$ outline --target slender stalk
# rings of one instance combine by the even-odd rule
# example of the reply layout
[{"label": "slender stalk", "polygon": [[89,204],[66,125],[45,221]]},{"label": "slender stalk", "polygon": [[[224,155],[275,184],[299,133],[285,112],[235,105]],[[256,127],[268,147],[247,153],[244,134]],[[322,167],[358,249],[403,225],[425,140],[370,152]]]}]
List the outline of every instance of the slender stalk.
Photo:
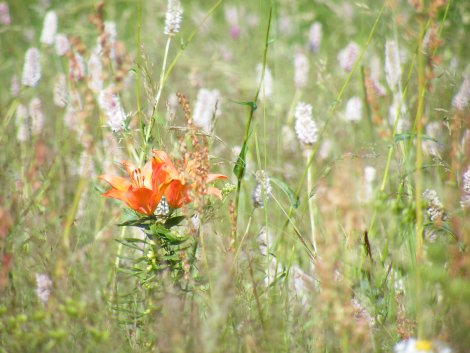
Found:
[{"label": "slender stalk", "polygon": [[[315,231],[314,207],[315,207],[313,198],[311,195],[311,193],[313,189],[313,181],[312,168],[311,165],[308,169],[307,184],[308,206],[309,215],[311,230],[311,239],[314,251],[316,255],[318,255],[317,248],[315,233]],[[311,159],[311,155],[314,151],[310,149],[308,149],[307,160],[307,164],[310,159]]]},{"label": "slender stalk", "polygon": [[223,1],[224,0],[218,0],[211,8],[208,12],[207,14],[201,22],[191,33],[188,38],[185,42],[184,46],[182,46],[171,63],[170,63],[167,71],[164,77],[163,81],[164,83],[167,79],[173,68],[186,48],[190,43],[203,25],[216,9],[220,6]]},{"label": "slender stalk", "polygon": [[251,127],[254,115],[254,113],[260,92],[263,85],[266,65],[267,56],[267,52],[269,45],[269,37],[271,25],[272,13],[273,9],[271,5],[269,14],[267,27],[265,41],[265,45],[263,53],[262,68],[261,76],[255,96],[250,107],[250,111],[245,129],[244,138],[241,151],[236,164],[240,167],[236,173],[237,181],[237,185],[235,203],[235,223],[237,223],[238,218],[238,214],[240,194],[242,182],[245,170],[245,160],[248,147],[248,142],[251,132]]},{"label": "slender stalk", "polygon": [[[416,226],[415,227],[416,255],[416,316],[418,331],[418,339],[423,339],[423,323],[422,300],[421,296],[422,292],[422,280],[421,271],[423,256],[423,226],[422,197],[422,167],[423,163],[422,142],[423,117],[424,111],[424,99],[426,91],[426,86],[425,67],[424,56],[422,48],[422,37],[417,38],[419,42],[418,57],[418,89],[419,95],[415,123],[417,136],[416,143],[416,160],[415,183]],[[419,21],[421,33],[424,33],[425,27],[423,19],[419,18]],[[421,5],[423,6],[423,0],[421,0]]]},{"label": "slender stalk", "polygon": [[141,39],[141,0],[137,0],[137,27],[136,40],[137,50],[136,65],[137,63],[135,88],[137,101],[137,111],[139,123],[139,130],[141,134],[142,141],[145,141],[144,129],[144,125],[143,118],[141,110],[140,91],[140,61]]},{"label": "slender stalk", "polygon": [[172,37],[170,34],[167,39],[163,60],[158,89],[155,100],[152,117],[151,118],[145,134],[144,145],[141,151],[139,158],[139,162],[142,162],[144,156],[148,149],[148,144],[152,130],[156,120],[155,113],[157,109],[160,99],[163,88],[165,73],[168,55],[171,41]]}]

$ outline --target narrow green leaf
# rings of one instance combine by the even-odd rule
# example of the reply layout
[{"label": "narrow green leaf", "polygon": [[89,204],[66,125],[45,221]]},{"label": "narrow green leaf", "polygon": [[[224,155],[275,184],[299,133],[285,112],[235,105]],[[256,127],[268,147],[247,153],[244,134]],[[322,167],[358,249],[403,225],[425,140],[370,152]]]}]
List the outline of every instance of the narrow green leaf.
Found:
[{"label": "narrow green leaf", "polygon": [[300,203],[299,198],[294,191],[288,184],[283,181],[279,179],[274,177],[270,177],[270,180],[284,192],[288,197],[290,201],[293,208],[298,208],[298,207]]}]

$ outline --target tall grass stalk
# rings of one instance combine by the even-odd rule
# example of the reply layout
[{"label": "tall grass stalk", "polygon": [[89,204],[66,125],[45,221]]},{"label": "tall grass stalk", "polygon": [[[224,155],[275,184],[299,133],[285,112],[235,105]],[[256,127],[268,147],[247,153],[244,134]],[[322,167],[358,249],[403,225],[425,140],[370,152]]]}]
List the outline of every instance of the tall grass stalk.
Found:
[{"label": "tall grass stalk", "polygon": [[271,26],[272,14],[273,9],[271,5],[269,13],[263,54],[261,75],[257,90],[253,99],[250,103],[250,111],[245,129],[242,147],[235,166],[234,170],[237,180],[237,186],[235,198],[235,224],[238,224],[239,202],[243,176],[245,175],[246,161],[246,156],[248,149],[248,141],[252,131],[251,127],[259,95],[264,82],[264,78],[266,66],[267,54],[269,43],[269,38]]},{"label": "tall grass stalk", "polygon": [[[423,236],[424,228],[423,224],[422,197],[423,188],[422,183],[422,170],[423,160],[422,141],[424,102],[426,91],[426,84],[424,55],[422,46],[425,29],[424,18],[418,17],[421,35],[417,38],[418,42],[418,99],[415,123],[417,136],[416,143],[416,160],[415,183],[415,196],[416,218],[415,238],[416,244],[416,316],[419,339],[424,339],[423,323],[422,286],[423,286],[421,273],[423,262]],[[420,0],[420,5],[424,8],[424,1]]]}]

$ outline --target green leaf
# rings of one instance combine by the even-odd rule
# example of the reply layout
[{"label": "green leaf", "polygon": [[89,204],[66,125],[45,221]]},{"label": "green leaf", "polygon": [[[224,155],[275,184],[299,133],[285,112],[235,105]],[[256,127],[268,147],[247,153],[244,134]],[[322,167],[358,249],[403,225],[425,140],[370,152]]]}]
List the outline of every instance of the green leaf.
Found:
[{"label": "green leaf", "polygon": [[168,229],[172,228],[172,227],[176,226],[182,222],[185,218],[185,216],[177,216],[167,219],[165,223],[164,222],[164,227]]},{"label": "green leaf", "polygon": [[[403,133],[402,133],[395,135],[395,142],[403,141],[406,140],[413,139],[418,135],[415,133],[405,132]],[[424,140],[430,140],[435,142],[438,143],[438,141],[432,137],[427,135],[421,135],[421,138]]]},{"label": "green leaf", "polygon": [[288,197],[290,201],[293,208],[298,208],[298,207],[300,203],[299,198],[293,190],[288,184],[283,181],[279,179],[274,177],[270,177],[270,181],[272,182],[282,190]]},{"label": "green leaf", "polygon": [[249,106],[253,112],[257,109],[257,103],[254,101],[241,101],[229,100],[232,102],[236,104]]}]

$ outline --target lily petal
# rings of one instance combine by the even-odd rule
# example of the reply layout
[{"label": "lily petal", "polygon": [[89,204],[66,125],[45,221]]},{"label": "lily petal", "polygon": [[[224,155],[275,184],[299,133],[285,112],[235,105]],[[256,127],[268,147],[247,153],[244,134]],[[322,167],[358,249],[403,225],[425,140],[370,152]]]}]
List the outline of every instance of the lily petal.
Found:
[{"label": "lily petal", "polygon": [[220,199],[221,201],[222,197],[222,193],[221,190],[215,187],[208,187],[207,190],[207,194],[212,195]]},{"label": "lily petal", "polygon": [[121,191],[127,191],[131,185],[130,181],[124,178],[118,176],[108,175],[102,175],[98,178],[105,181],[109,184],[114,188]]},{"label": "lily petal", "polygon": [[227,179],[227,176],[226,176],[222,174],[208,174],[207,179],[207,183],[213,182],[214,181],[218,179]]}]

